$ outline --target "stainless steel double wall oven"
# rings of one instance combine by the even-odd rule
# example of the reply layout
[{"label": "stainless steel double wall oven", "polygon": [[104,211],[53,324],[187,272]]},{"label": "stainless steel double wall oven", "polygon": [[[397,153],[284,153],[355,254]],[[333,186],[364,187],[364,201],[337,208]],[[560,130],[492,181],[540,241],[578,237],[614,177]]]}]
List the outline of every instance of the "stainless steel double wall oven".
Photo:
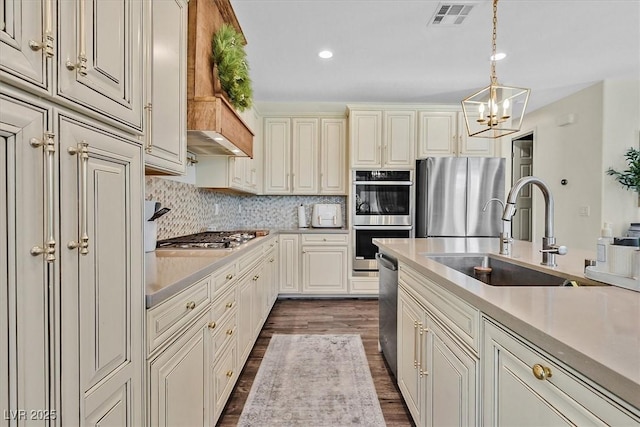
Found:
[{"label": "stainless steel double wall oven", "polygon": [[377,263],[375,257],[378,248],[372,243],[372,238],[407,238],[413,236],[414,199],[413,180],[413,171],[407,170],[354,170],[352,178],[353,191],[352,205],[354,237],[353,247],[354,251],[353,269],[361,271],[372,271],[377,270]]}]

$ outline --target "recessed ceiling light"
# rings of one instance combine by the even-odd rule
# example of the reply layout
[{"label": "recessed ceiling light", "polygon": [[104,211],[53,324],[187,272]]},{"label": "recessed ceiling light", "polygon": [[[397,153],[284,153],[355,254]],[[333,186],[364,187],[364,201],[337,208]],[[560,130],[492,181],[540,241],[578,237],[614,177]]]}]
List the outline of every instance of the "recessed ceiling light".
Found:
[{"label": "recessed ceiling light", "polygon": [[328,59],[332,57],[333,56],[333,52],[328,50],[324,50],[320,52],[319,51],[318,56],[323,59]]},{"label": "recessed ceiling light", "polygon": [[493,54],[492,56],[491,54],[490,60],[494,61],[492,60],[498,61],[503,59],[507,56],[506,53],[500,52],[499,52],[495,54],[495,59]]}]

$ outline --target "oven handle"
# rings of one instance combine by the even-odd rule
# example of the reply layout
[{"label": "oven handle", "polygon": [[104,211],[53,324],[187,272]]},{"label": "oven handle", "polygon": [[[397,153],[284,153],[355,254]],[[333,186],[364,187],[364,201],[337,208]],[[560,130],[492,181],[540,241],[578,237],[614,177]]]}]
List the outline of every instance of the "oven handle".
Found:
[{"label": "oven handle", "polygon": [[371,226],[353,225],[353,229],[356,230],[390,230],[394,231],[399,230],[410,230],[414,227],[410,226],[395,226],[377,225]]},{"label": "oven handle", "polygon": [[360,185],[383,185],[393,186],[391,185],[398,186],[410,186],[414,184],[410,181],[354,181],[353,183],[355,186]]}]

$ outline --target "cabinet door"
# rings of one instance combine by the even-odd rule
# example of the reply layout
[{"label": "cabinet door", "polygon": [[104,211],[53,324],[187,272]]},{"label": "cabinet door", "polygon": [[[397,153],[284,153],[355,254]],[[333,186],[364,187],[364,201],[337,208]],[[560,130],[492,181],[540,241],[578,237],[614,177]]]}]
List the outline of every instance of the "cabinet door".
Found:
[{"label": "cabinet door", "polygon": [[150,363],[150,425],[159,427],[182,426],[207,426],[209,421],[209,399],[207,399],[208,381],[208,359],[206,355],[207,348],[206,341],[208,333],[202,322],[198,321],[184,333],[182,337],[172,344],[156,359]]},{"label": "cabinet door", "polygon": [[381,154],[382,146],[382,111],[351,111],[349,117],[350,149],[351,167],[366,167],[370,168],[382,166]]},{"label": "cabinet door", "polygon": [[136,0],[85,1],[58,1],[59,37],[57,63],[57,95],[93,111],[99,115],[104,115],[137,131],[142,131],[142,95],[143,91],[142,72],[143,47],[142,42],[142,7],[144,2]]},{"label": "cabinet door", "polygon": [[256,336],[256,325],[261,317],[259,312],[260,306],[258,300],[257,285],[259,268],[254,268],[241,281],[238,286],[238,344],[239,366],[243,365],[252,349],[252,345]]},{"label": "cabinet door", "polygon": [[265,260],[268,270],[266,287],[268,287],[268,296],[265,303],[266,304],[265,311],[265,316],[268,314],[278,295],[279,271],[279,260],[277,247],[267,253]]},{"label": "cabinet door", "polygon": [[418,113],[418,138],[417,157],[422,158],[438,156],[451,156],[456,155],[457,139],[456,129],[457,123],[457,112],[430,112],[422,111]]},{"label": "cabinet door", "polygon": [[299,279],[299,235],[280,235],[279,240],[279,260],[280,258],[279,281],[279,292],[288,294],[300,292]]},{"label": "cabinet door", "polygon": [[142,237],[142,162],[141,147],[134,141],[101,129],[97,123],[84,121],[76,117],[58,114],[56,123],[60,141],[60,233],[64,248],[61,252],[61,329],[66,333],[61,337],[62,395],[62,424],[95,425],[109,419],[113,425],[138,426],[143,420],[142,382],[144,295]]},{"label": "cabinet door", "polygon": [[53,55],[52,6],[53,1],[3,0],[0,9],[0,22],[4,24],[0,31],[0,75],[3,80],[8,80],[15,84],[31,86],[47,91],[49,87],[48,62],[43,49],[39,48],[32,49],[29,45],[41,44],[45,38],[45,30],[44,26],[48,27],[49,54]]},{"label": "cabinet door", "polygon": [[[557,362],[549,358],[485,319],[484,326],[484,347],[482,356],[484,381],[483,406],[484,426],[513,425],[524,426],[601,425],[631,426],[640,424],[640,415],[630,413],[619,404],[601,392],[589,381]],[[533,375],[537,367],[548,370],[544,377],[538,378]]]},{"label": "cabinet door", "polygon": [[347,247],[331,246],[303,246],[302,251],[302,288],[304,293],[319,294],[326,294],[347,293]]},{"label": "cabinet door", "polygon": [[292,188],[290,167],[291,151],[291,143],[290,132],[291,120],[286,118],[265,118],[264,160],[265,194],[289,194]]},{"label": "cabinet door", "polygon": [[[5,426],[9,424],[8,411],[35,409],[50,410],[56,409],[50,392],[55,376],[54,366],[49,364],[53,348],[49,343],[52,338],[54,289],[59,271],[57,261],[46,262],[43,255],[31,256],[32,247],[45,247],[44,242],[55,239],[54,209],[54,199],[47,196],[45,181],[54,186],[55,166],[53,162],[54,151],[49,154],[43,147],[35,147],[30,144],[31,138],[41,142],[45,133],[50,126],[51,115],[49,109],[36,107],[37,102],[30,98],[23,101],[3,93],[0,97],[0,202],[0,262],[0,361],[0,407],[4,412],[0,425]],[[29,420],[28,425],[48,425],[47,420]]]},{"label": "cabinet door", "polygon": [[229,167],[229,171],[230,175],[229,177],[230,187],[232,187],[241,190],[245,188],[245,176],[248,158],[238,157],[228,157]]},{"label": "cabinet door", "polygon": [[347,166],[346,157],[347,153],[345,127],[346,123],[346,119],[321,119],[321,126],[320,173],[320,194],[346,194],[346,172]]},{"label": "cabinet door", "polygon": [[318,190],[318,119],[302,119],[292,118],[293,134],[293,138],[292,147],[293,151],[291,168],[294,194],[317,194]]},{"label": "cabinet door", "polygon": [[145,125],[146,152],[145,159],[145,166],[165,172],[184,175],[186,167],[186,72],[187,5],[185,0],[168,0],[166,1],[151,1],[145,4],[148,9],[146,14],[147,28],[150,28],[147,45],[147,78],[148,84],[146,101],[147,117],[151,118]]},{"label": "cabinet door", "polygon": [[491,157],[495,155],[495,148],[496,140],[489,138],[468,137],[468,135],[463,113],[458,113],[458,123],[457,127],[459,156],[471,157],[475,156],[480,157]]},{"label": "cabinet door", "polygon": [[462,348],[438,325],[432,320],[428,318],[427,356],[425,357],[427,376],[426,406],[424,412],[426,420],[426,426],[432,427],[445,426],[464,426],[480,425],[478,417],[479,412],[477,360]]},{"label": "cabinet door", "polygon": [[398,301],[398,357],[397,376],[398,386],[415,423],[421,425],[423,390],[423,380],[420,371],[421,351],[423,351],[421,333],[423,326],[423,312],[419,305],[401,288],[399,288]]},{"label": "cabinet door", "polygon": [[415,111],[384,111],[384,118],[383,159],[382,167],[392,167],[415,168]]}]

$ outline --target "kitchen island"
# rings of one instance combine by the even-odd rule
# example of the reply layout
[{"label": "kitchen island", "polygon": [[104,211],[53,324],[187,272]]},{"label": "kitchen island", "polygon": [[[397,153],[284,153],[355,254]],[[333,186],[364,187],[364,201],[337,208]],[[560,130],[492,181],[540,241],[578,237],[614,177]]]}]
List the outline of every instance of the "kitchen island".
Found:
[{"label": "kitchen island", "polygon": [[[636,422],[640,414],[640,293],[612,286],[590,286],[598,283],[585,278],[583,272],[584,258],[593,258],[593,252],[570,251],[568,255],[557,257],[558,267],[551,268],[540,265],[539,245],[515,241],[511,257],[498,255],[498,240],[485,238],[430,238],[426,239],[374,239],[381,250],[397,258],[400,272],[400,287],[413,288],[420,299],[421,287],[431,287],[438,296],[443,292],[462,302],[458,306],[468,310],[460,324],[462,329],[468,328],[470,339],[459,347],[466,347],[477,365],[485,368],[484,375],[474,374],[478,384],[478,395],[484,394],[484,422],[495,422],[493,412],[499,412],[499,400],[488,402],[491,392],[502,393],[497,382],[489,383],[492,369],[498,361],[490,361],[493,342],[488,332],[496,324],[518,340],[566,368],[573,379],[574,370],[580,382],[592,381],[598,390],[616,396],[614,406],[619,405]],[[485,254],[540,271],[564,276],[583,285],[578,287],[506,286],[499,287],[488,285],[433,260],[427,256],[446,254]],[[551,383],[562,380],[558,374],[554,377],[541,375]],[[477,410],[471,422],[479,422],[481,411]],[[399,385],[403,375],[399,367]],[[402,313],[397,313],[400,325]],[[464,313],[461,308],[454,315]],[[424,304],[437,304],[432,300]],[[402,332],[399,325],[399,341]],[[484,382],[481,388],[480,377]]]}]

